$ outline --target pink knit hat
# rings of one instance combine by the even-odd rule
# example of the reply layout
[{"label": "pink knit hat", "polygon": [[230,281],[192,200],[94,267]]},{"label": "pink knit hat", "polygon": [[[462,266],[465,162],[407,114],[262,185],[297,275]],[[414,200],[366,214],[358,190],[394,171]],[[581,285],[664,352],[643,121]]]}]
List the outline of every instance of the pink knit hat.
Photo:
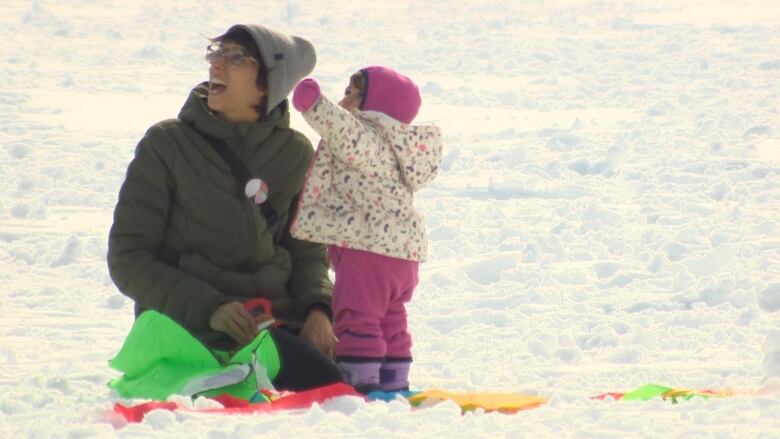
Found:
[{"label": "pink knit hat", "polygon": [[418,88],[411,79],[387,67],[379,66],[370,66],[360,70],[364,75],[365,89],[359,110],[381,112],[403,123],[410,124],[417,114],[421,104],[421,96]]}]

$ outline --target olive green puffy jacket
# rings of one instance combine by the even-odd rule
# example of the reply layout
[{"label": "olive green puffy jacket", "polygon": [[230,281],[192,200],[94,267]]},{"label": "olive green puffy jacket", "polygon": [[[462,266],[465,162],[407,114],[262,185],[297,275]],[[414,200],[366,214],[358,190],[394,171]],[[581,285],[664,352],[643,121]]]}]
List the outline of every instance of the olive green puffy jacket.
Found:
[{"label": "olive green puffy jacket", "polygon": [[[332,286],[327,276],[327,254],[324,246],[294,239],[289,235],[289,227],[313,152],[311,144],[303,135],[289,127],[289,114],[286,100],[262,120],[252,123],[231,123],[219,119],[207,109],[205,98],[207,91],[205,83],[193,89],[178,118],[161,122],[151,127],[139,143],[119,194],[109,238],[107,261],[110,275],[120,291],[135,301],[137,314],[146,309],[154,309],[173,318],[208,343],[226,336],[209,329],[210,317],[218,306],[229,301],[263,297],[271,300],[275,317],[298,327],[310,305],[330,307]],[[226,163],[192,125],[201,131],[224,140],[253,175],[261,178],[269,185],[268,201],[279,215],[278,226],[269,228],[257,205],[244,195]]]}]

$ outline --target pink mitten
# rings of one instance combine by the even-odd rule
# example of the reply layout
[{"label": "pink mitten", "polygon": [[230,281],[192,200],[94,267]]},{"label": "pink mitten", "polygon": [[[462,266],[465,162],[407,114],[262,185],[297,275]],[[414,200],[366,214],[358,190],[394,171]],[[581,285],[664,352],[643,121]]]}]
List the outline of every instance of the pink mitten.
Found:
[{"label": "pink mitten", "polygon": [[301,81],[294,90],[292,101],[295,109],[301,112],[304,112],[309,110],[317,100],[321,94],[319,85],[313,78],[308,78]]}]

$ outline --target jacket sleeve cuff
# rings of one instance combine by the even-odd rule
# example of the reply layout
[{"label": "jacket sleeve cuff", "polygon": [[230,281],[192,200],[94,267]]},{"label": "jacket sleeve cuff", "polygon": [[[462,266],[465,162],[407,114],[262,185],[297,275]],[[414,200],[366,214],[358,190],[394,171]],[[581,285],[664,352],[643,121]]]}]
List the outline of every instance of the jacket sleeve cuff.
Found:
[{"label": "jacket sleeve cuff", "polygon": [[333,314],[330,306],[323,303],[315,303],[310,305],[306,308],[304,312],[303,318],[304,322],[308,317],[311,312],[315,310],[321,311],[328,317],[331,322],[333,321]]},{"label": "jacket sleeve cuff", "polygon": [[229,302],[228,298],[224,296],[218,296],[212,300],[210,304],[205,308],[205,312],[201,321],[203,329],[211,329],[210,324],[211,318],[218,307],[224,304]]}]

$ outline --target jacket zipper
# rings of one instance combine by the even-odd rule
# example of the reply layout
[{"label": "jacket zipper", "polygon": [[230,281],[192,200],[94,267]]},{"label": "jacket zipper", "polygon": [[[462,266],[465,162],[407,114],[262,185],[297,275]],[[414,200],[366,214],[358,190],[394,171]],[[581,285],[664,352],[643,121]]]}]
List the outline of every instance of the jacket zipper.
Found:
[{"label": "jacket zipper", "polygon": [[[244,208],[247,215],[247,225],[249,228],[248,233],[249,237],[247,245],[247,264],[255,264],[255,249],[257,241],[257,225],[254,219],[257,208],[254,205],[254,199],[243,196],[243,200]],[[244,151],[248,150],[247,144],[249,139],[244,139]],[[240,196],[244,194],[244,188],[239,188]],[[238,159],[245,163],[246,163],[243,157]],[[253,173],[250,169],[249,173]]]}]

